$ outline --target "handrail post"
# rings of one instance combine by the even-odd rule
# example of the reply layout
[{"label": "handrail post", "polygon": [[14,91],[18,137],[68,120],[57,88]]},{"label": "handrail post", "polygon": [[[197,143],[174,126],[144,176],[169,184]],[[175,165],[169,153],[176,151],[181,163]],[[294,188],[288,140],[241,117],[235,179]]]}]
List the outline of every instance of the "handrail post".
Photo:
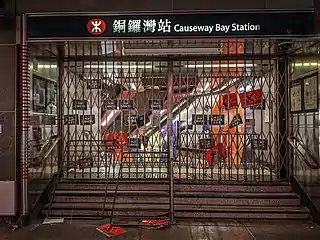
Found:
[{"label": "handrail post", "polygon": [[[58,72],[59,70],[58,79],[58,129],[57,133],[60,140],[58,146],[58,169],[60,169],[61,165],[63,162],[63,151],[64,147],[63,134],[63,90],[64,68],[64,56],[65,52],[64,45],[59,45],[58,48]],[[60,176],[57,177],[60,178]]]}]

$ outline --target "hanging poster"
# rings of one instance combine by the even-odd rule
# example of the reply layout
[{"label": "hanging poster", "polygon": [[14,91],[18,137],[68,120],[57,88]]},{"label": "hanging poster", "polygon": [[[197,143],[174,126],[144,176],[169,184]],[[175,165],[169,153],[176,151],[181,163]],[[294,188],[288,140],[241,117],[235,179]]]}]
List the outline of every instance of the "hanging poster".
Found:
[{"label": "hanging poster", "polygon": [[226,110],[236,108],[239,106],[237,95],[237,93],[229,93],[231,94],[227,94],[223,95],[223,105]]},{"label": "hanging poster", "polygon": [[300,82],[296,82],[298,83],[293,84],[290,89],[290,103],[291,108],[290,111],[293,112],[298,112],[302,111],[302,86]]},{"label": "hanging poster", "polygon": [[307,111],[318,111],[318,74],[313,74],[313,75],[309,77],[304,79],[303,85],[304,91],[304,110]]},{"label": "hanging poster", "polygon": [[73,110],[87,110],[87,100],[73,100]]},{"label": "hanging poster", "polygon": [[64,115],[64,125],[75,125],[79,123],[79,119],[77,114],[72,114],[74,115]]},{"label": "hanging poster", "polygon": [[159,110],[155,111],[153,111],[152,116],[152,126],[156,127],[160,126],[161,118],[161,114]]},{"label": "hanging poster", "polygon": [[236,114],[233,118],[230,123],[230,127],[229,125],[230,129],[231,129],[243,123],[243,121],[240,115],[241,114]]},{"label": "hanging poster", "polygon": [[239,94],[241,104],[243,108],[250,106],[260,105],[261,107],[263,95],[262,93],[262,89],[256,89],[256,90],[245,92]]},{"label": "hanging poster", "polygon": [[33,81],[33,111],[38,112],[42,112],[43,114],[46,110],[46,87],[47,83],[46,79],[37,75],[33,74],[32,83]]},{"label": "hanging poster", "polygon": [[91,125],[95,124],[95,115],[80,115],[80,124],[83,125]]}]

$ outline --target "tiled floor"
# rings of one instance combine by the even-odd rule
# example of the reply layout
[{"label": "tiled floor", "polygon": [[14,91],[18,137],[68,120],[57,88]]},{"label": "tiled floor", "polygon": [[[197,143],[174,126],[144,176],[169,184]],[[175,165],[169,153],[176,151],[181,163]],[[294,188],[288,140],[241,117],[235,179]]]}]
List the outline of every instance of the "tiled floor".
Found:
[{"label": "tiled floor", "polygon": [[[125,240],[188,240],[218,240],[237,239],[235,240],[276,239],[282,240],[291,239],[301,239],[305,240],[314,239],[320,239],[320,227],[310,222],[285,222],[281,221],[277,222],[272,222],[261,221],[257,222],[221,222],[201,224],[187,224],[187,223],[175,225],[170,228],[159,230],[146,230],[133,227],[127,228],[128,232],[121,236],[112,239]],[[92,240],[107,239],[106,237],[95,230],[96,225],[89,223],[78,223],[66,224],[48,225],[41,225],[36,228],[30,226],[13,232],[0,226],[0,240],[59,240]]]}]

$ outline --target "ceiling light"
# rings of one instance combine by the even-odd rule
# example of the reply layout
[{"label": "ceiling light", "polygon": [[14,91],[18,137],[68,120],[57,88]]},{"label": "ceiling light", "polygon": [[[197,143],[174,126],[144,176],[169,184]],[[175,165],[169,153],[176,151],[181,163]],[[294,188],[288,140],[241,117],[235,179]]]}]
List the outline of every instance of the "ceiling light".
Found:
[{"label": "ceiling light", "polygon": [[105,64],[92,64],[84,65],[84,68],[89,69],[150,69],[154,67],[151,65],[118,65],[112,65],[112,63],[109,64],[111,65]]},{"label": "ceiling light", "polygon": [[174,54],[179,55],[198,54],[203,55],[220,54],[221,52],[220,48],[154,48],[150,49],[146,48],[141,48],[143,49],[124,49],[124,55],[176,55]]},{"label": "ceiling light", "polygon": [[36,66],[39,68],[43,68],[50,69],[57,68],[57,65],[53,64],[53,65],[46,64],[44,65],[40,65]]},{"label": "ceiling light", "polygon": [[189,64],[184,67],[193,68],[245,68],[243,67],[248,68],[256,66],[253,64],[247,64],[239,63],[237,64]]},{"label": "ceiling light", "polygon": [[293,63],[292,66],[299,67],[305,67],[316,66],[320,66],[320,63],[316,62],[302,62],[304,63],[300,62],[302,63]]}]

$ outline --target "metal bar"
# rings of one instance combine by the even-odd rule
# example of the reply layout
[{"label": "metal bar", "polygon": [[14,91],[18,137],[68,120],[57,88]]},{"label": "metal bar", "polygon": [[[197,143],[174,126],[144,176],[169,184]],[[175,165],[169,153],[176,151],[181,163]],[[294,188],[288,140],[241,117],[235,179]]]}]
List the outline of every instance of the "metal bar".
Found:
[{"label": "metal bar", "polygon": [[[314,169],[320,169],[320,163],[318,160],[305,144],[304,144],[302,140],[294,136],[289,136],[287,139],[290,144],[297,152],[303,159],[303,161],[309,168]],[[294,141],[302,147],[304,151],[308,154],[313,163],[311,163],[306,159],[304,155],[300,150],[296,144],[294,144]]]},{"label": "metal bar", "polygon": [[58,72],[59,70],[58,79],[58,130],[57,132],[59,140],[60,139],[59,143],[58,160],[58,169],[60,168],[63,161],[63,148],[64,144],[63,137],[64,132],[63,117],[63,91],[64,71],[64,60],[63,56],[65,55],[65,50],[63,45],[59,45],[58,48]]},{"label": "metal bar", "polygon": [[168,98],[167,114],[168,118],[167,119],[167,133],[168,155],[169,167],[168,171],[169,173],[170,189],[170,201],[169,199],[170,205],[170,220],[173,224],[174,220],[174,191],[173,164],[173,160],[174,156],[173,147],[173,125],[172,127],[173,121],[172,107],[173,103],[173,71],[172,67],[174,62],[170,59],[168,62],[168,68],[167,72],[168,82],[168,95],[167,100]]},{"label": "metal bar", "polygon": [[[207,56],[203,55],[197,56],[193,55],[189,56],[172,56],[175,61],[204,61],[219,60],[224,61],[231,60],[262,60],[277,59],[285,55],[281,54],[269,53],[271,54],[241,54],[237,55],[233,54],[227,55],[213,55]],[[82,61],[86,62],[95,61],[103,62],[108,61],[135,61],[133,62],[142,61],[165,61],[169,58],[166,56],[140,56],[142,55],[135,56],[131,55],[131,56],[120,55],[122,56],[91,55],[87,55],[83,56],[79,55],[75,56],[69,56],[64,57],[66,61]],[[44,61],[53,61],[57,58],[51,56],[35,56],[35,58]],[[299,54],[298,59],[302,58],[308,58],[312,57],[316,58],[319,57],[315,54]]]},{"label": "metal bar", "polygon": [[22,35],[21,54],[20,58],[21,64],[21,82],[20,82],[22,90],[21,96],[22,110],[22,119],[21,123],[22,127],[21,146],[21,157],[20,161],[21,171],[21,194],[22,198],[21,215],[21,221],[23,225],[28,215],[28,176],[29,172],[28,165],[30,157],[29,148],[29,138],[30,116],[30,108],[31,104],[30,91],[30,86],[29,63],[29,46],[26,42],[27,38],[26,31],[26,16],[24,15],[22,19],[22,27],[23,31]]},{"label": "metal bar", "polygon": [[[278,131],[278,136],[276,141],[278,150],[276,159],[278,168],[278,180],[288,178],[288,159],[286,150],[287,148],[287,143],[285,140],[287,137],[287,97],[286,97],[288,86],[288,70],[289,60],[287,55],[283,58],[278,59],[277,70],[277,100],[276,98],[277,106],[277,127],[276,131]],[[287,48],[287,41],[283,44],[282,40],[278,42],[277,51],[285,53],[289,50],[289,44]]]},{"label": "metal bar", "polygon": [[[239,60],[276,60],[285,56],[284,54],[278,53],[272,53],[268,54],[241,54],[237,55],[233,54],[227,55],[222,55],[200,56],[174,56],[174,61],[209,61],[213,60],[218,61],[226,61],[230,60],[234,61]],[[165,61],[169,58],[166,56],[115,56],[95,55],[91,56],[88,55],[84,56],[65,56],[65,61],[89,61],[87,62],[94,61]],[[290,54],[287,56],[295,57],[295,60],[301,61],[306,60],[310,61],[319,59],[319,55],[316,53],[300,53],[298,54]],[[43,61],[55,61],[57,57],[49,56],[35,56],[36,59]]]}]

